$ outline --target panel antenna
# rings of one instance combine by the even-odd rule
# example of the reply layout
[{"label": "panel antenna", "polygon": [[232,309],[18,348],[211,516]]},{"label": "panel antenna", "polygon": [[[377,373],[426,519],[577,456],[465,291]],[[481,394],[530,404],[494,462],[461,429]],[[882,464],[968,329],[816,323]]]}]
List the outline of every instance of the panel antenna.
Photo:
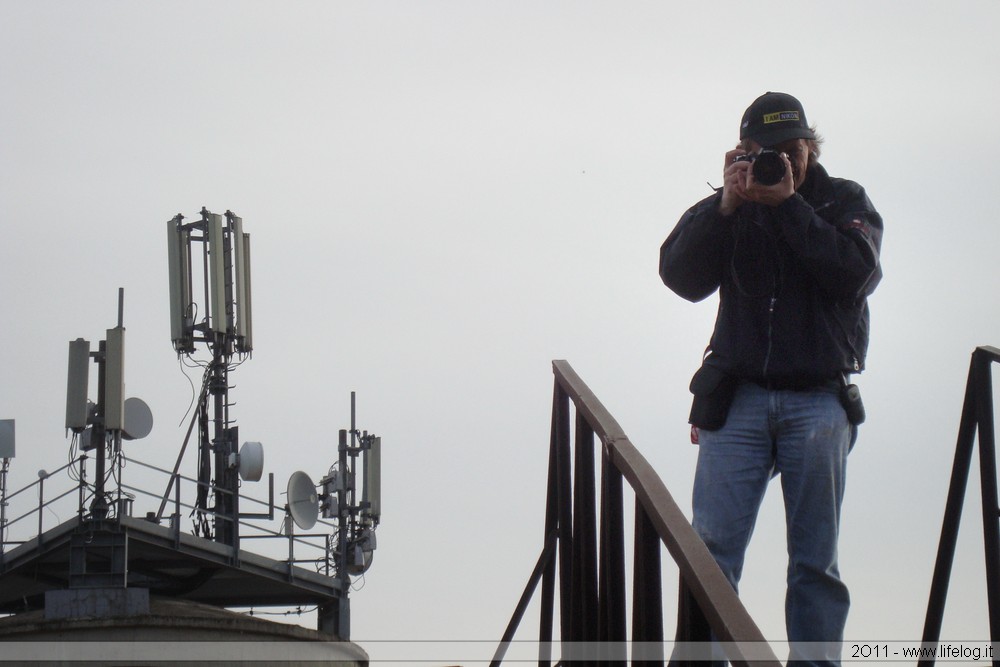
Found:
[{"label": "panel antenna", "polygon": [[[237,452],[238,432],[230,413],[229,373],[237,364],[233,362],[250,356],[253,349],[249,234],[244,232],[242,218],[230,211],[218,215],[203,207],[199,219],[187,223],[180,213],[168,222],[168,247],[171,341],[178,356],[193,356],[201,346],[208,349],[211,360],[193,362],[206,370],[192,423],[205,424],[198,431],[198,471],[199,491],[195,501],[196,533],[234,547],[238,546],[240,511],[238,505],[240,477],[248,481],[260,480],[263,454],[258,442]],[[162,498],[158,520],[174,485],[172,480]],[[186,447],[186,439],[177,461],[178,467]]]}]

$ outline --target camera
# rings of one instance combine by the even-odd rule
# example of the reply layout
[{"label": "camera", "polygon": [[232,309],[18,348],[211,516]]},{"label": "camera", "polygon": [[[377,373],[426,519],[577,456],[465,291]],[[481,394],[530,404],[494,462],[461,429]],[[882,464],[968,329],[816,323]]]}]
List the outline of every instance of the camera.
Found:
[{"label": "camera", "polygon": [[768,186],[775,185],[781,182],[786,172],[786,165],[779,152],[773,150],[765,149],[757,153],[737,156],[733,162],[749,161],[752,165],[754,180],[760,184]]}]

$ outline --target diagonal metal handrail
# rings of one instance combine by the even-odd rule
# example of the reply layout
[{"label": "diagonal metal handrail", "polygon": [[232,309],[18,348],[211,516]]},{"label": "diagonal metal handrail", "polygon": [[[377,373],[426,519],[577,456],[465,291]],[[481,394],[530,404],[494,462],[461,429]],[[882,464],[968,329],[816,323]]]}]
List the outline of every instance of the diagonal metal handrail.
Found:
[{"label": "diagonal metal handrail", "polygon": [[[566,656],[566,647],[597,647],[598,655],[587,653],[583,658],[625,664],[625,578],[622,479],[635,491],[635,515],[632,631],[633,661],[637,660],[635,647],[641,646],[644,661],[663,662],[663,629],[660,544],[664,544],[681,572],[681,616],[691,614],[694,618],[679,618],[680,640],[706,639],[709,627],[733,665],[749,665],[752,659],[743,649],[752,645],[754,665],[781,665],[741,601],[651,465],[633,445],[621,427],[566,361],[553,361],[555,380],[545,526],[545,545],[491,664],[499,665],[536,587],[542,583],[539,665],[548,665],[551,661],[556,564],[559,572],[560,634]],[[595,493],[594,436],[602,443],[600,528],[594,511]],[[574,475],[570,475],[570,401],[576,409]],[[704,634],[691,634],[690,629],[698,626],[701,619]]]}]

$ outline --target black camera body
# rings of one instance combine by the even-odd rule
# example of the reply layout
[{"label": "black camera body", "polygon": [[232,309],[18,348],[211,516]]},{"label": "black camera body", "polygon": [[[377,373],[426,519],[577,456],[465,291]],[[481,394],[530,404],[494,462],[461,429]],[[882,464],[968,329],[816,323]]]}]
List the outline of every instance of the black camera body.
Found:
[{"label": "black camera body", "polygon": [[754,179],[758,183],[768,186],[775,185],[781,182],[786,172],[786,165],[779,152],[773,150],[765,149],[758,153],[741,155],[735,158],[734,162],[746,161],[751,163]]}]

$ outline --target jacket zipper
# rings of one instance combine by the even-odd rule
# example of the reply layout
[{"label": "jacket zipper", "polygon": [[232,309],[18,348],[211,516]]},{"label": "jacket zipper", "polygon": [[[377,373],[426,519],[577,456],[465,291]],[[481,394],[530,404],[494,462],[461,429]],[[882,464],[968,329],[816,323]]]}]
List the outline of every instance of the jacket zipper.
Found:
[{"label": "jacket zipper", "polygon": [[767,349],[763,366],[763,378],[766,379],[768,375],[769,365],[773,342],[772,338],[773,328],[773,319],[774,309],[777,298],[774,294],[770,298],[768,309],[768,322]]}]

